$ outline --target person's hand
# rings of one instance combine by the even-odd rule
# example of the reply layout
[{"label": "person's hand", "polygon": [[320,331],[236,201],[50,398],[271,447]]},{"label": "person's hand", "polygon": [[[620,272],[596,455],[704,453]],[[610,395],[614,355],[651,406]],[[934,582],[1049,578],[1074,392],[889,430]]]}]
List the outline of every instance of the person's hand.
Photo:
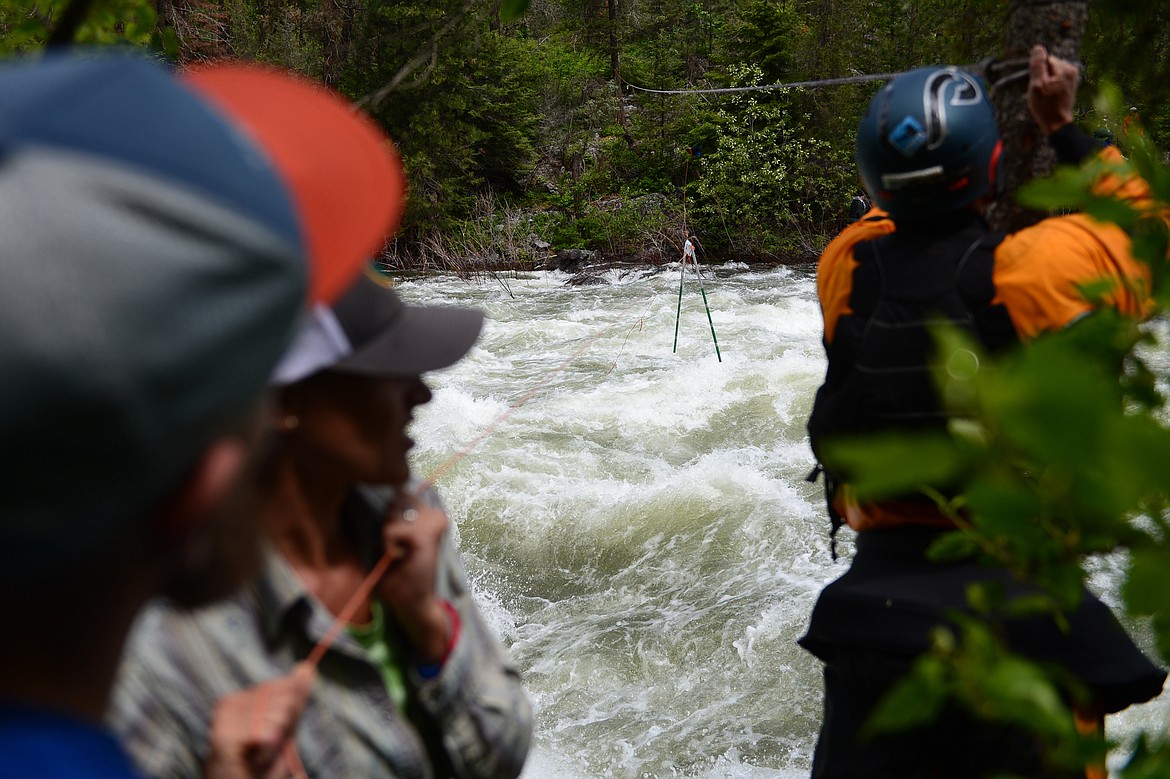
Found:
[{"label": "person's hand", "polygon": [[286,745],[290,743],[316,677],[315,666],[301,662],[291,674],[260,684],[221,698],[216,706],[211,726],[210,754],[204,770],[204,779],[282,779],[289,775],[290,768],[282,758]]},{"label": "person's hand", "polygon": [[1029,61],[1029,81],[1027,89],[1027,101],[1030,112],[1043,133],[1048,136],[1073,121],[1073,108],[1081,71],[1076,64],[1050,55],[1043,46],[1037,45],[1031,49]]},{"label": "person's hand", "polygon": [[439,662],[445,653],[453,629],[447,612],[435,591],[436,576],[441,543],[449,523],[447,516],[441,511],[413,498],[392,507],[383,529],[383,542],[394,558],[385,576],[379,584],[378,593],[405,631],[423,663]]}]

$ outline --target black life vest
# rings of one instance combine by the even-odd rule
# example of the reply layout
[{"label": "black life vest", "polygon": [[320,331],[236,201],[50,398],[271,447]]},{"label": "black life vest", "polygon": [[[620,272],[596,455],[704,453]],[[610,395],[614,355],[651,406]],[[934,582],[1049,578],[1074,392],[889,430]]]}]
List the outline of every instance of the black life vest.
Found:
[{"label": "black life vest", "polygon": [[[826,339],[828,366],[825,382],[819,387],[808,426],[812,448],[821,462],[821,446],[827,438],[888,431],[920,431],[945,427],[947,416],[937,393],[930,368],[935,350],[931,327],[944,321],[965,332],[992,354],[1020,342],[1006,308],[992,302],[996,294],[993,280],[994,252],[1003,235],[990,233],[981,219],[971,218],[957,224],[897,232],[853,245],[855,267],[848,303],[851,312],[839,316],[831,342]],[[827,502],[833,525],[832,540],[843,521],[834,508],[834,488],[849,475],[824,468],[819,461],[809,480],[824,472]]]},{"label": "black life vest", "polygon": [[848,303],[852,312],[839,317],[832,342],[826,344],[829,363],[825,381],[818,391],[808,427],[815,452],[826,437],[892,430],[921,430],[943,426],[947,417],[937,395],[931,373],[934,345],[930,327],[943,321],[963,330],[992,354],[1019,341],[1005,307],[991,303],[996,293],[992,279],[994,251],[1003,236],[989,233],[981,221],[971,221],[960,230],[901,231],[853,246],[857,266]]}]

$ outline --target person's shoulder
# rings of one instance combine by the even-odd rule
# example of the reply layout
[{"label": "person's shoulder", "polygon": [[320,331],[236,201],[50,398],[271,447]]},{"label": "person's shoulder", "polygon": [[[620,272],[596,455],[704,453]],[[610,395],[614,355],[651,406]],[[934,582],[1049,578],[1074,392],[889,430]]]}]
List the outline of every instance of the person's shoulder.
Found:
[{"label": "person's shoulder", "polygon": [[895,233],[895,224],[886,212],[872,207],[863,217],[845,226],[829,243],[823,251],[818,262],[818,269],[822,271],[839,266],[845,261],[853,259],[853,249],[857,244]]},{"label": "person's shoulder", "polygon": [[156,674],[168,673],[194,659],[220,652],[229,654],[243,641],[245,632],[258,632],[256,595],[252,586],[239,589],[228,597],[208,606],[193,610],[182,608],[162,598],[153,599],[139,613],[128,636],[123,659],[145,671]]},{"label": "person's shoulder", "polygon": [[851,245],[858,242],[875,238],[893,233],[897,227],[889,214],[879,208],[873,207],[864,213],[860,218],[846,226],[830,241],[829,246],[844,244]]},{"label": "person's shoulder", "polygon": [[1116,226],[1099,222],[1082,213],[1076,213],[1049,217],[1005,235],[996,252],[997,259],[1001,261],[1025,261],[1041,263],[1048,258],[1057,263],[1067,261],[1070,250],[1074,255],[1089,254],[1098,242],[1111,242],[1114,237],[1124,238],[1124,232]]},{"label": "person's shoulder", "polygon": [[[240,686],[241,674],[267,652],[264,615],[259,612],[254,596],[241,591],[228,599],[198,610],[185,610],[158,598],[141,611],[126,642],[106,717],[109,724],[126,740],[131,733],[143,735],[144,744],[161,739],[175,727],[194,733],[204,729],[217,699]],[[153,754],[166,751],[174,744],[160,741],[146,748]],[[142,721],[151,712],[163,719],[157,723]]]},{"label": "person's shoulder", "polygon": [[0,779],[13,779],[45,775],[51,769],[52,776],[72,776],[96,779],[137,779],[139,775],[133,770],[111,731],[49,710],[0,704]]}]

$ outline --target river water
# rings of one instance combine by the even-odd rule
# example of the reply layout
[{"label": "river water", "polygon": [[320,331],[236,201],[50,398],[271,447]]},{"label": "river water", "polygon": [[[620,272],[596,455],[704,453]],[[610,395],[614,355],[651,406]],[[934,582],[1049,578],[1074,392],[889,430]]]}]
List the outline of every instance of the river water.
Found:
[{"label": "river water", "polygon": [[[535,741],[522,779],[706,777],[788,779],[807,777],[820,714],[820,664],[796,646],[820,587],[844,571],[852,548],[848,531],[841,532],[841,562],[831,561],[822,494],[804,479],[813,464],[804,425],[824,369],[812,266],[755,272],[739,267],[718,268],[704,283],[721,359],[717,356],[699,282],[688,276],[682,292],[677,351],[673,350],[679,295],[679,272],[611,272],[601,285],[570,287],[564,274],[552,272],[469,283],[452,277],[399,282],[398,290],[408,302],[479,306],[489,318],[478,345],[460,364],[428,376],[435,400],[415,412],[413,466],[419,475],[431,475],[501,415],[522,401],[492,434],[438,477],[476,593],[489,619],[517,660],[537,713]],[[1109,719],[1110,735],[1121,738],[1170,720],[1168,695]],[[1094,566],[1093,586],[1113,603],[1121,560],[1105,560]]]}]

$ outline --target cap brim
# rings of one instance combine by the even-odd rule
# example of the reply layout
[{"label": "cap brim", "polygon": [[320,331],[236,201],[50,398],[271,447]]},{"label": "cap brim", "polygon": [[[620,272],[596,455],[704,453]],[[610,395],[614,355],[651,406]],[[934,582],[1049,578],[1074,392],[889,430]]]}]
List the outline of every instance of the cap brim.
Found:
[{"label": "cap brim", "polygon": [[347,288],[365,262],[378,252],[397,229],[405,204],[405,178],[399,156],[391,141],[375,124],[339,96],[316,83],[274,68],[244,63],[213,63],[194,66],[180,74],[183,82],[246,129],[267,154],[287,186],[300,218],[310,262],[310,302],[332,302]]},{"label": "cap brim", "polygon": [[330,366],[330,370],[374,376],[412,376],[450,366],[468,353],[479,336],[484,320],[483,312],[473,309],[446,307],[420,307],[407,305],[390,328],[350,356]]}]

